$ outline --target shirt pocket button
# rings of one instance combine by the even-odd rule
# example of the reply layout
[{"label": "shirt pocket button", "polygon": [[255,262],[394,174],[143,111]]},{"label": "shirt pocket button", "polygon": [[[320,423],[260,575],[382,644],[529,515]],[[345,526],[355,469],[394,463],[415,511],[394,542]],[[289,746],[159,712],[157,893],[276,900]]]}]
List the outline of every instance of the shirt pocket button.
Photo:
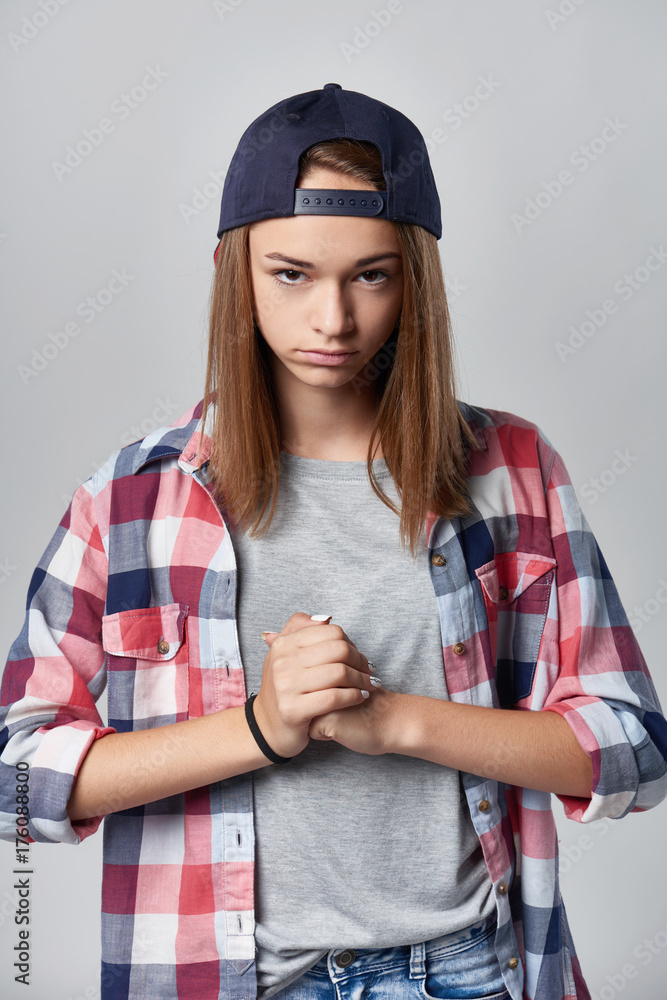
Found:
[{"label": "shirt pocket button", "polygon": [[165,639],[161,638],[157,644],[157,649],[159,653],[164,655],[168,653],[170,649],[170,645]]}]

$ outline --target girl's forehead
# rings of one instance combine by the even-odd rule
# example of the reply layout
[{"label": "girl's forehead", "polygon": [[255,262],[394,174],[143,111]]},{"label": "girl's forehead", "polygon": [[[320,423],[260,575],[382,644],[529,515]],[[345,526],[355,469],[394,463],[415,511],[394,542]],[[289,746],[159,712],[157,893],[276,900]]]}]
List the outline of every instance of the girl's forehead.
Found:
[{"label": "girl's forehead", "polygon": [[356,257],[400,251],[396,225],[392,222],[384,219],[349,216],[324,216],[309,215],[266,219],[252,225],[249,234],[250,251],[256,255],[283,253],[293,258],[309,254],[308,260],[312,261],[314,253],[321,258],[352,254]]}]

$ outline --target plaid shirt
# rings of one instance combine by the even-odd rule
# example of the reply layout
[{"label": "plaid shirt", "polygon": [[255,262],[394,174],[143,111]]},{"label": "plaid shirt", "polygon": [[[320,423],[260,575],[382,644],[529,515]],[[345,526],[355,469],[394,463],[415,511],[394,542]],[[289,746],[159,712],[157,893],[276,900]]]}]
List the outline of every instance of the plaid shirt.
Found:
[{"label": "plaid shirt", "polygon": [[[230,534],[207,485],[206,469],[195,466],[201,402],[173,425],[119,451],[78,491],[33,575],[24,628],[11,649],[0,698],[0,746],[5,779],[18,760],[30,763],[30,835],[34,841],[77,843],[97,830],[103,817],[69,823],[66,808],[74,775],[93,740],[110,733],[160,726],[244,704],[246,690],[236,627],[236,565]],[[470,483],[474,512],[453,520],[428,515],[425,553],[440,613],[444,667],[449,698],[462,703],[560,712],[593,762],[594,782],[591,800],[560,795],[567,816],[582,823],[651,808],[667,795],[667,725],[645,663],[604,560],[582,512],[562,460],[537,426],[512,414],[458,404],[484,450],[471,452]],[[244,1000],[256,997],[253,891],[254,853],[252,772],[135,808],[115,812],[112,801],[105,810],[102,909],[102,1000]],[[549,795],[462,773],[467,800],[495,892],[498,922],[495,949],[513,1000],[568,1000],[589,998],[572,941],[559,889],[557,837]],[[15,837],[14,780],[1,781],[0,820],[2,838]],[[95,704],[107,682],[110,725],[105,726]],[[137,769],[163,766],[156,756],[137,763]]]}]

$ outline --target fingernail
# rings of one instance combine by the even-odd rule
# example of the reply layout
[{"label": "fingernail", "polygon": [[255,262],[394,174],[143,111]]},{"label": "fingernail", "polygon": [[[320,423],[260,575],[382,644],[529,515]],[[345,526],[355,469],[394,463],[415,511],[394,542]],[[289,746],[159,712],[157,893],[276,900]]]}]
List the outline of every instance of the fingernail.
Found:
[{"label": "fingernail", "polygon": [[330,615],[313,615],[310,619],[316,622],[324,622],[328,621],[333,617]]},{"label": "fingernail", "polygon": [[274,630],[264,630],[266,631],[262,631],[261,636],[263,639],[269,634],[278,634],[278,631]]},{"label": "fingernail", "polygon": [[376,687],[378,686],[382,686],[382,682],[381,681],[378,677],[371,675],[369,679],[372,685]]},{"label": "fingernail", "polygon": [[368,699],[370,695],[370,692],[362,689],[361,692],[362,696],[366,699]]}]

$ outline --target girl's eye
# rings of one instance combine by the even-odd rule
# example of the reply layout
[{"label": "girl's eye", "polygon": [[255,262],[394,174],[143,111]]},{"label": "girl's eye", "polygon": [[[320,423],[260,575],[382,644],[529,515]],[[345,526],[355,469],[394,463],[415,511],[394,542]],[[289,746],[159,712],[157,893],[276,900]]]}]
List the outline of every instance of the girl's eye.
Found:
[{"label": "girl's eye", "polygon": [[295,280],[290,280],[286,281],[279,278],[278,279],[278,275],[293,275],[300,276],[303,272],[298,271],[291,269],[285,269],[273,272],[273,275],[279,283],[284,284],[293,284],[302,283]]},{"label": "girl's eye", "polygon": [[383,279],[387,278],[387,274],[385,272],[378,270],[369,271],[363,272],[364,276],[371,275],[377,275],[381,277],[379,281],[364,282],[362,283],[375,284],[381,284]]}]

